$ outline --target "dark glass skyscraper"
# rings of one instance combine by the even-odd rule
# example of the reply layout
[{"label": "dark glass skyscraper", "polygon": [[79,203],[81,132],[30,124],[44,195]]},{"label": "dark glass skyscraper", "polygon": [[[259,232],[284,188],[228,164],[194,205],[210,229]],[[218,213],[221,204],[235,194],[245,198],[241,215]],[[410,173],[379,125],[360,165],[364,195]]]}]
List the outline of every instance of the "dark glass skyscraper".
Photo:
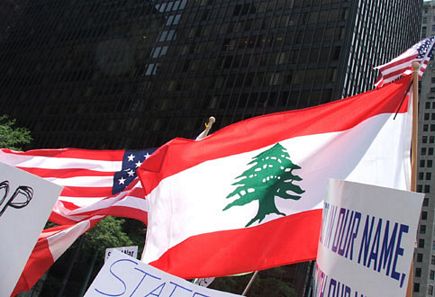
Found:
[{"label": "dark glass skyscraper", "polygon": [[[415,43],[419,37],[422,1],[418,0],[177,0],[8,0],[0,6],[0,110],[18,120],[19,124],[30,129],[34,138],[33,147],[140,148],[158,146],[176,136],[192,138],[199,134],[206,119],[211,115],[217,118],[217,128],[239,120],[260,114],[315,105],[371,89],[376,75],[373,66],[385,63]],[[305,284],[305,266],[293,266],[289,279],[300,293]],[[19,13],[13,12],[18,2]]]},{"label": "dark glass skyscraper", "polygon": [[19,19],[28,0],[6,0],[0,2],[0,42],[9,36],[11,29],[15,24],[18,19]]},{"label": "dark glass skyscraper", "polygon": [[19,123],[30,128],[35,139],[34,147],[58,147],[73,146],[96,148],[136,148],[159,145],[175,136],[193,137],[200,132],[201,126],[209,115],[215,115],[219,127],[250,116],[287,109],[301,108],[326,102],[370,89],[376,73],[371,69],[374,65],[384,63],[411,45],[418,39],[421,9],[421,0],[386,1],[350,0],[182,0],[173,1],[115,0],[32,0],[23,7],[23,14],[10,25],[8,38],[0,42],[0,109],[18,119]]}]

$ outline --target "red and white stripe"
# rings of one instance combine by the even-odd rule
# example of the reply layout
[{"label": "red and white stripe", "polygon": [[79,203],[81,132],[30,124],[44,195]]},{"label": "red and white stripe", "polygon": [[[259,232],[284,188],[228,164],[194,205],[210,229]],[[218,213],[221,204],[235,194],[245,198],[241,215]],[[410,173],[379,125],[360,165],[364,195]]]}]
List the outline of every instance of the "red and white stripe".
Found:
[{"label": "red and white stripe", "polygon": [[104,216],[95,216],[88,219],[72,225],[64,225],[46,229],[39,237],[37,242],[16,286],[12,295],[13,296],[22,292],[29,290],[51,266],[79,237],[97,224]]},{"label": "red and white stripe", "polygon": [[[277,266],[315,259],[321,222],[321,210],[329,178],[341,179],[403,189],[409,186],[411,128],[412,118],[408,108],[409,96],[406,96],[412,81],[409,76],[382,88],[346,99],[310,108],[261,116],[230,125],[199,141],[176,138],[158,149],[138,170],[149,204],[149,219],[145,247],[142,260],[172,274],[185,278],[215,277],[265,269]],[[258,212],[258,201],[253,201],[242,206],[235,206],[224,211],[227,204],[233,200],[226,197],[233,191],[235,178],[248,169],[253,158],[279,142],[287,150],[293,163],[301,166],[294,173],[303,179],[297,183],[305,191],[299,200],[274,199],[278,210],[287,215],[268,214],[263,221],[244,227]]]},{"label": "red and white stripe", "polygon": [[380,74],[375,84],[376,87],[381,87],[385,84],[389,83],[397,79],[403,75],[409,75],[413,73],[412,62],[416,61],[421,63],[418,71],[418,75],[421,80],[423,74],[427,67],[429,60],[418,60],[415,54],[414,56],[397,61],[393,63],[391,62],[375,68],[380,70]]},{"label": "red and white stripe", "polygon": [[[418,74],[419,78],[421,79],[426,68],[431,58],[431,52],[435,42],[435,38],[425,38],[410,48],[400,55],[389,62],[385,64],[376,67],[374,68],[379,70],[379,75],[374,85],[378,88],[397,79],[403,75],[409,75],[413,73],[413,69],[412,64],[415,61],[420,63]],[[425,53],[422,58],[418,58],[418,52],[417,48],[421,47],[423,43],[427,42],[428,40],[429,42],[428,50]]]},{"label": "red and white stripe", "polygon": [[117,194],[112,194],[113,179],[114,173],[121,170],[124,150],[88,150],[68,148],[64,149],[44,149],[19,152],[6,149],[0,149],[0,161],[39,176],[54,183],[64,187],[49,219],[58,224],[69,224],[87,219],[96,215],[107,215],[118,216],[140,220],[146,223],[147,211],[147,205],[141,185],[136,178],[125,190]]}]

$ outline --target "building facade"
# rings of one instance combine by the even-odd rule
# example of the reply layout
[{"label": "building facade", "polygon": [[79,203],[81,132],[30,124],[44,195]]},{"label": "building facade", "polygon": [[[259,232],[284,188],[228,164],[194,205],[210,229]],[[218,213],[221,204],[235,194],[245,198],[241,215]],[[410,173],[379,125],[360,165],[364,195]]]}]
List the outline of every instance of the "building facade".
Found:
[{"label": "building facade", "polygon": [[[7,37],[0,40],[0,111],[16,118],[20,126],[28,127],[32,132],[34,148],[63,147],[139,149],[158,146],[176,136],[193,138],[200,133],[207,118],[213,115],[217,120],[215,128],[223,127],[236,121],[261,114],[316,105],[356,94],[371,89],[377,74],[372,67],[385,63],[405,50],[419,39],[422,4],[420,0],[375,1],[369,0],[92,0],[32,0],[21,6],[21,14],[8,24]],[[294,268],[295,274],[303,274],[293,280],[298,292],[302,292],[307,275]]]},{"label": "building facade", "polygon": [[57,147],[74,146],[94,148],[139,148],[160,145],[175,136],[193,137],[199,133],[205,120],[212,114],[217,118],[217,127],[223,127],[235,121],[260,114],[315,105],[371,89],[376,74],[372,66],[384,63],[414,43],[418,38],[421,2],[416,0],[387,1],[351,0],[187,0],[168,1],[109,0],[37,0],[28,2],[21,17],[10,29],[9,37],[0,43],[0,109],[18,119],[20,124],[30,128],[35,139],[34,147]]},{"label": "building facade", "polygon": [[26,6],[27,0],[6,0],[0,2],[0,42],[8,37],[10,33],[12,28],[15,24],[17,20],[19,20],[25,6]]},{"label": "building facade", "polygon": [[[435,147],[435,69],[432,61],[428,66],[421,83],[420,94],[419,137],[419,158],[417,182],[417,191],[425,193],[417,240],[417,245],[414,262],[414,297],[434,296],[435,276],[435,232],[434,223],[435,201],[435,180],[433,174],[433,164],[435,161],[434,151]],[[422,38],[435,35],[435,0],[424,2],[422,17],[422,25],[421,36]]]}]

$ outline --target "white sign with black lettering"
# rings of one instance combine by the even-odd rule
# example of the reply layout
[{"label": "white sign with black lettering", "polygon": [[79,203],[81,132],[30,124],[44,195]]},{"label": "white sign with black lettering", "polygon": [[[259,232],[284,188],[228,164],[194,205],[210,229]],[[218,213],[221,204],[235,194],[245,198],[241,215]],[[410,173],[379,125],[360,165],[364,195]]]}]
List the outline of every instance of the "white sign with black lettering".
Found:
[{"label": "white sign with black lettering", "polygon": [[317,258],[315,296],[319,296],[398,297],[405,296],[408,283],[411,262],[413,257],[417,228],[424,194],[337,180],[331,180],[329,187],[328,196],[324,203],[322,228],[319,240],[319,245]]},{"label": "white sign with black lettering", "polygon": [[48,218],[53,206],[57,199],[62,187],[54,184],[43,179],[13,167],[0,163],[0,236],[1,240],[0,249],[0,296],[10,296],[18,280],[34,246]]},{"label": "white sign with black lettering", "polygon": [[134,258],[137,258],[138,250],[138,246],[125,246],[127,247],[123,247],[107,248],[105,251],[105,261],[107,261],[111,254],[114,250],[117,250],[121,252]]},{"label": "white sign with black lettering", "polygon": [[118,251],[114,250],[111,255],[102,268],[86,293],[84,297],[121,296],[141,297],[146,296],[173,297],[235,297],[240,295],[218,291],[199,286],[178,277],[166,273]]}]

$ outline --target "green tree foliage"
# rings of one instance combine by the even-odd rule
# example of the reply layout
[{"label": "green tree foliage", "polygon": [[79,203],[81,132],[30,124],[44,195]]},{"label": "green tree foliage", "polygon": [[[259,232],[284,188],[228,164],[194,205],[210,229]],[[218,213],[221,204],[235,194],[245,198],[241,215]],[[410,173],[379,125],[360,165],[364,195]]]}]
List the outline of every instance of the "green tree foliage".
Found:
[{"label": "green tree foliage", "polygon": [[133,244],[133,242],[127,234],[123,230],[124,219],[115,218],[109,216],[104,219],[97,224],[94,228],[84,234],[84,249],[90,252],[94,253],[96,252],[102,256],[103,256],[106,248],[126,246],[129,246]]},{"label": "green tree foliage", "polygon": [[26,145],[30,143],[32,139],[30,133],[30,131],[24,128],[15,127],[16,121],[12,119],[5,115],[0,115],[0,148],[8,148],[16,150],[20,150],[22,145]]},{"label": "green tree foliage", "polygon": [[125,219],[125,223],[123,225],[123,229],[126,234],[128,234],[129,237],[133,243],[133,245],[137,245],[138,247],[138,255],[141,255],[142,253],[145,241],[146,233],[146,227],[142,222],[132,219]]},{"label": "green tree foliage", "polygon": [[[275,203],[275,197],[286,199],[298,200],[304,192],[300,186],[294,184],[295,181],[300,181],[303,179],[297,175],[293,174],[293,170],[302,168],[292,162],[286,149],[281,144],[277,143],[276,145],[254,157],[252,161],[247,164],[252,166],[237,177],[238,181],[232,184],[238,187],[226,197],[229,198],[237,197],[237,199],[227,205],[224,209],[224,211],[234,206],[241,206],[252,202],[257,199],[259,203],[259,208],[256,215],[246,226],[253,224],[257,220],[260,222],[269,214],[287,215],[278,210]],[[289,194],[290,191],[299,195]]]}]

